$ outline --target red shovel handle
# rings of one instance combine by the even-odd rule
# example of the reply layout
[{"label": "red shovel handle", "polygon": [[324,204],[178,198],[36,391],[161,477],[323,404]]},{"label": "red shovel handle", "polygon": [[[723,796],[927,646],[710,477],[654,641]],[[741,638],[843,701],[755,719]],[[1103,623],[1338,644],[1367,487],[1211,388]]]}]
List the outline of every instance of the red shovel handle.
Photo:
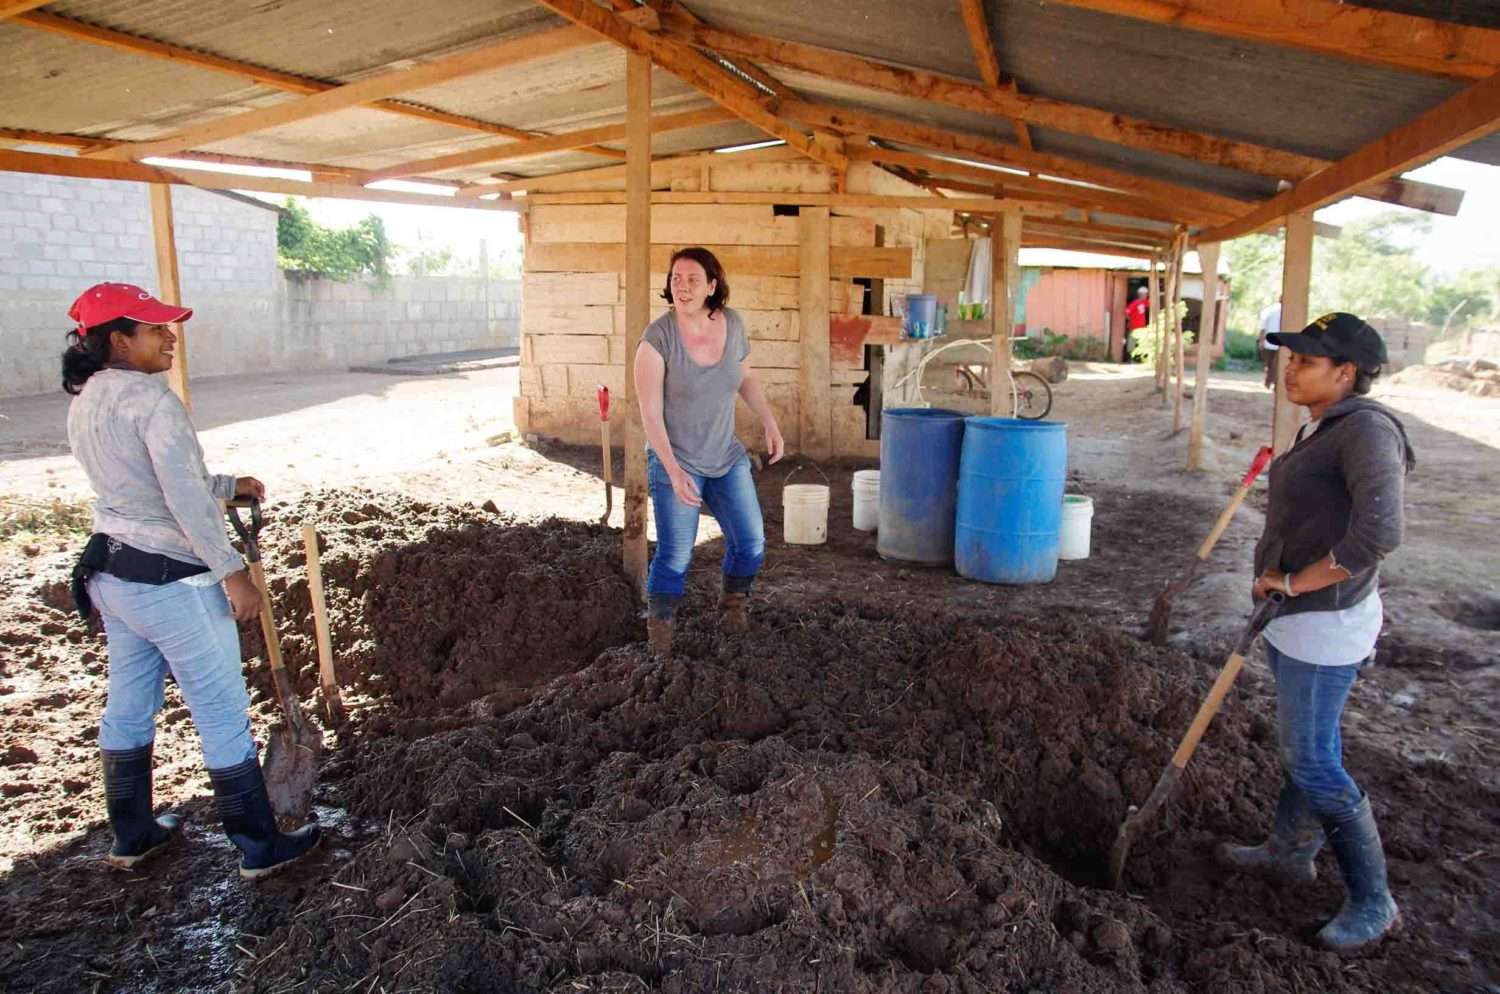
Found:
[{"label": "red shovel handle", "polygon": [[1269,446],[1264,446],[1257,453],[1246,475],[1242,480],[1241,486],[1245,488],[1250,487],[1272,459],[1273,449]]},{"label": "red shovel handle", "polygon": [[610,397],[608,388],[603,385],[599,385],[596,390],[601,421],[607,421],[609,416]]}]

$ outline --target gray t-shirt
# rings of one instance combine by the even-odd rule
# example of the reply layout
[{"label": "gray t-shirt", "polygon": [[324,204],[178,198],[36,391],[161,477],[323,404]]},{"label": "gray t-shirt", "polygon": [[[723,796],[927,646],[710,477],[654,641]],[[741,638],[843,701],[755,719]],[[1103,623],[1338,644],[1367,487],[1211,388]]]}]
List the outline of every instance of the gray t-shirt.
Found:
[{"label": "gray t-shirt", "polygon": [[714,478],[724,476],[746,451],[735,435],[735,402],[742,379],[741,364],[749,354],[749,344],[743,321],[734,309],[724,308],[727,334],[724,352],[718,364],[701,367],[687,354],[678,332],[674,311],[668,310],[647,328],[642,339],[661,355],[666,365],[663,388],[664,422],[673,453],[680,465],[691,474]]}]

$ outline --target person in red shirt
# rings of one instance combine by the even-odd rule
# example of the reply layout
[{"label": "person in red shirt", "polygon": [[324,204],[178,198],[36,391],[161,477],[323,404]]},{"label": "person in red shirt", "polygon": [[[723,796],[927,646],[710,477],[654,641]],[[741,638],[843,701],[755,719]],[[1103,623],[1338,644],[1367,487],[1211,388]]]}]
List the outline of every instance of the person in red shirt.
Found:
[{"label": "person in red shirt", "polygon": [[1149,322],[1149,315],[1148,288],[1144,286],[1138,288],[1137,297],[1126,306],[1127,332],[1122,362],[1131,362],[1131,339],[1134,332],[1147,326]]}]

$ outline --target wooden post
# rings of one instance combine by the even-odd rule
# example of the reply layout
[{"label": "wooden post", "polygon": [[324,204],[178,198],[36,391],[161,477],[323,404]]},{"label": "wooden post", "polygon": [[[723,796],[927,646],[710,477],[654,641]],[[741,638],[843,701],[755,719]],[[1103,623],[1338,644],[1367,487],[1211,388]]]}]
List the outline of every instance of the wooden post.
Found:
[{"label": "wooden post", "polygon": [[628,414],[625,435],[624,567],[644,597],[647,565],[647,474],[644,433],[633,381],[634,358],[650,316],[650,261],[651,59],[647,56],[629,53],[627,57],[626,212],[625,295],[625,403],[621,408]]},{"label": "wooden post", "polygon": [[[166,184],[151,184],[149,187],[157,265],[159,299],[166,303],[181,307],[181,291],[175,238],[171,186]],[[188,377],[188,345],[183,324],[178,323],[171,326],[177,338],[172,366],[167,373],[169,385],[190,412],[191,407]]]},{"label": "wooden post", "polygon": [[802,207],[799,219],[800,268],[799,275],[800,337],[800,451],[813,460],[828,459],[832,453],[831,382],[829,277],[830,261],[830,213],[828,207]]},{"label": "wooden post", "polygon": [[1207,420],[1210,371],[1212,362],[1212,347],[1217,327],[1218,307],[1218,285],[1217,268],[1220,250],[1220,242],[1200,243],[1198,250],[1203,272],[1203,302],[1200,314],[1200,325],[1197,340],[1197,357],[1192,420],[1189,443],[1187,469],[1195,472],[1201,468],[1203,440]]},{"label": "wooden post", "polygon": [[1150,261],[1150,271],[1148,281],[1150,329],[1143,332],[1152,336],[1154,347],[1153,351],[1154,373],[1159,390],[1161,383],[1163,330],[1162,317],[1161,280],[1158,272],[1161,261],[1161,252],[1153,249]]},{"label": "wooden post", "polygon": [[[1309,322],[1309,297],[1314,236],[1311,210],[1287,215],[1282,291],[1281,330],[1296,333]],[[1289,448],[1304,419],[1303,410],[1285,400],[1284,382],[1286,349],[1277,349],[1274,360],[1276,367],[1273,395],[1272,437],[1274,451],[1278,456]]]},{"label": "wooden post", "polygon": [[1014,415],[1013,396],[1010,383],[1011,343],[1015,322],[1015,298],[1019,284],[1019,254],[1022,231],[1022,217],[1019,209],[1009,209],[996,216],[991,226],[992,252],[992,349],[990,383],[992,415],[1010,417]]},{"label": "wooden post", "polygon": [[1185,370],[1185,350],[1182,320],[1179,305],[1181,301],[1186,253],[1187,249],[1185,236],[1179,235],[1175,281],[1175,292],[1171,302],[1174,344],[1173,423],[1173,433],[1181,432],[1183,425],[1183,399]]}]

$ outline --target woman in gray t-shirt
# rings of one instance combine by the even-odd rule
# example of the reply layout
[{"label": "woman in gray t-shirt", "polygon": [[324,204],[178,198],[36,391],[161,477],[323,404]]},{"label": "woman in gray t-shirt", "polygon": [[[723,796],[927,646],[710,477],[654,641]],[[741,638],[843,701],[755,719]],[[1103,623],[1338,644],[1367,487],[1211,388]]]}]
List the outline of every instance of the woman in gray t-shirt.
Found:
[{"label": "woman in gray t-shirt", "polygon": [[748,631],[747,601],[750,587],[764,559],[764,525],[746,450],[735,435],[735,398],[741,396],[762,421],[770,462],[779,461],[785,447],[774,413],[748,361],[749,342],[741,316],[726,307],[730,287],[718,259],[706,248],[692,247],[674,252],[663,297],[672,307],[647,328],[634,360],[634,377],[648,446],[648,478],[657,530],[657,546],[647,577],[649,608],[648,630],[653,651],[660,657],[670,656],[675,606],[682,595],[696,537],[700,508],[707,507],[724,533],[725,553],[720,601],[720,627],[725,632]]}]

